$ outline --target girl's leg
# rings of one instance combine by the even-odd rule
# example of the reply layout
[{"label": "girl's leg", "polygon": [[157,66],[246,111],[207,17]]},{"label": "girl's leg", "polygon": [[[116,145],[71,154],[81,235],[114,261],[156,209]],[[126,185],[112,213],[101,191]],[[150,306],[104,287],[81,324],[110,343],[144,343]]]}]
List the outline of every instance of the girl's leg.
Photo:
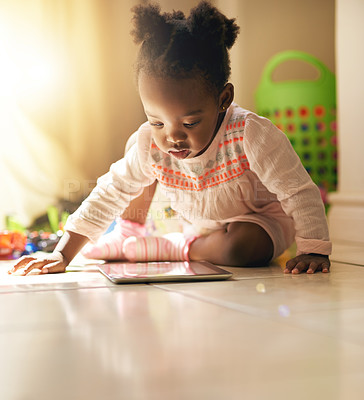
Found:
[{"label": "girl's leg", "polygon": [[142,194],[131,202],[120,218],[116,220],[116,225],[113,231],[102,236],[96,244],[89,243],[82,249],[81,253],[87,258],[111,260],[121,260],[126,259],[122,249],[123,244],[125,239],[131,236],[138,237],[146,235],[147,231],[145,225],[149,208],[153,198],[156,188],[157,183],[156,180],[153,184],[145,188]]},{"label": "girl's leg", "polygon": [[125,256],[131,261],[177,261],[188,260],[195,261],[204,260],[218,265],[235,266],[262,266],[268,264],[272,257],[273,253],[273,243],[266,231],[258,225],[250,222],[235,222],[227,225],[225,229],[218,230],[208,235],[195,238],[187,238],[181,233],[168,234],[162,237],[131,237],[124,241],[123,249]]},{"label": "girl's leg", "polygon": [[215,264],[231,266],[260,266],[267,265],[270,261],[273,255],[273,243],[270,237],[265,230],[258,225],[250,222],[234,222],[227,225],[225,229],[218,230],[206,236],[199,237],[191,243],[189,254],[189,259],[197,261],[202,260],[208,261]]}]

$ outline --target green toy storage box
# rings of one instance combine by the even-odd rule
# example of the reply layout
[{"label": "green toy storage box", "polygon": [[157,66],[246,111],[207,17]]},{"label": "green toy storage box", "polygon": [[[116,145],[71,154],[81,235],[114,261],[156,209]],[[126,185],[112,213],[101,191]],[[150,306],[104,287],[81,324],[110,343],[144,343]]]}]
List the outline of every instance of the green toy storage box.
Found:
[{"label": "green toy storage box", "polygon": [[[257,113],[268,118],[280,129],[286,134],[306,169],[315,183],[319,186],[324,201],[326,204],[326,192],[335,190],[337,182],[337,157],[336,134],[336,97],[335,76],[324,64],[310,54],[298,51],[285,51],[274,56],[267,64],[264,69],[261,80],[255,95],[256,109]],[[308,63],[318,70],[320,76],[315,80],[294,80],[274,82],[272,78],[273,71],[281,64],[291,60],[297,60]]]}]

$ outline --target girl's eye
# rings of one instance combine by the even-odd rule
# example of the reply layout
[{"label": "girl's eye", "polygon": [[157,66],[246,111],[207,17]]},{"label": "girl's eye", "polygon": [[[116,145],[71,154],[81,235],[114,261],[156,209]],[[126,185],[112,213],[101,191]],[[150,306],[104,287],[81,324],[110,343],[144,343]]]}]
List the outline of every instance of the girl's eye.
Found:
[{"label": "girl's eye", "polygon": [[162,123],[154,123],[150,122],[150,125],[154,127],[162,127],[165,125]]},{"label": "girl's eye", "polygon": [[199,121],[192,123],[184,123],[183,125],[188,128],[194,127],[195,126],[199,124],[201,122]]}]

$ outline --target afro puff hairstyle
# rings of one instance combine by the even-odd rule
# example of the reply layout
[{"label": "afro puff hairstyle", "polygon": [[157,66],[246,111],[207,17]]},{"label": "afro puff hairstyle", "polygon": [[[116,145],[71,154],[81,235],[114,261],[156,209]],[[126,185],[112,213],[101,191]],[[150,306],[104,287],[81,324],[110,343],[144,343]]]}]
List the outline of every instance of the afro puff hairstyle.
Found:
[{"label": "afro puff hairstyle", "polygon": [[141,71],[163,78],[186,78],[200,76],[205,82],[209,88],[218,93],[225,87],[230,75],[230,61],[228,51],[233,45],[239,32],[239,28],[233,19],[229,19],[207,1],[202,1],[190,11],[190,15],[186,18],[183,12],[177,10],[170,13],[161,13],[160,6],[156,4],[143,4],[132,7],[134,28],[131,33],[136,43],[141,44],[136,65],[137,78]]}]

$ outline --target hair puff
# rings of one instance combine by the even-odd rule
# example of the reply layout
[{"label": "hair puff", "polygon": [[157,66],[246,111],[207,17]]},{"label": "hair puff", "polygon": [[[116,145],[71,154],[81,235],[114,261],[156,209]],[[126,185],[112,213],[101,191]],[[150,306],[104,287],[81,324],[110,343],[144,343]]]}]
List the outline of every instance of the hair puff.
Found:
[{"label": "hair puff", "polygon": [[189,27],[192,35],[202,41],[210,41],[214,40],[217,45],[222,45],[229,49],[233,46],[239,32],[239,28],[234,19],[229,19],[220,12],[216,7],[212,6],[210,2],[206,1],[201,1],[196,7],[192,9],[188,21]]},{"label": "hair puff", "polygon": [[142,43],[147,40],[163,41],[170,36],[173,26],[166,21],[166,15],[160,13],[160,6],[157,4],[149,4],[145,5],[138,5],[132,8],[132,12],[134,13],[133,20],[134,28],[131,33],[136,44]]}]

